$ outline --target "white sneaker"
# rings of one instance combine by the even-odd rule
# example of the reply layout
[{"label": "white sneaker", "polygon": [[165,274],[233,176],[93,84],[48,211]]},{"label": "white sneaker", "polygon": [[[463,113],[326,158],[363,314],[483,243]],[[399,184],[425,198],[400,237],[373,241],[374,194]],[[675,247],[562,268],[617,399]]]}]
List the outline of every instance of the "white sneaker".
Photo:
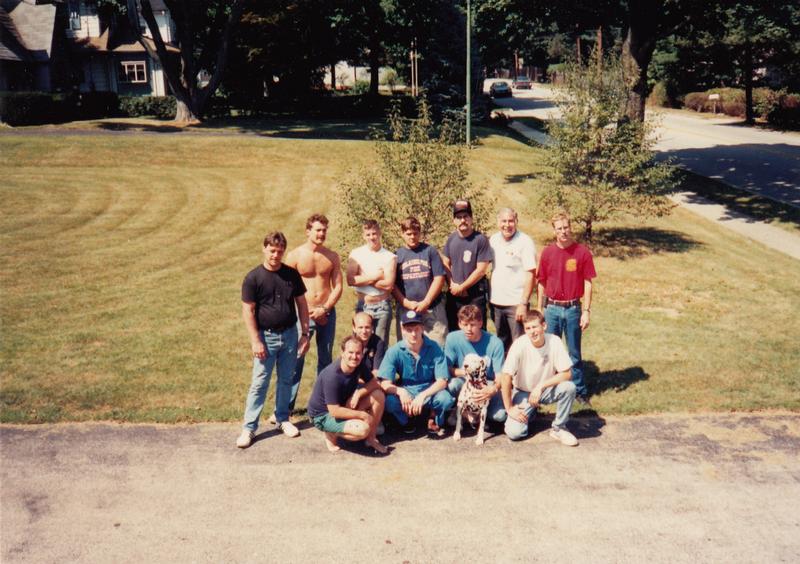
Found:
[{"label": "white sneaker", "polygon": [[267,421],[268,424],[273,425],[277,425],[277,421],[275,413],[273,412],[269,417]]},{"label": "white sneaker", "polygon": [[236,446],[239,448],[246,448],[251,446],[254,436],[254,432],[244,429],[239,436],[236,441]]},{"label": "white sneaker", "polygon": [[300,435],[300,433],[296,426],[287,420],[281,423],[280,426],[281,431],[288,437],[292,438],[296,437]]},{"label": "white sneaker", "polygon": [[552,428],[550,431],[550,437],[559,441],[566,446],[574,446],[578,445],[578,441],[574,435],[565,429],[560,429]]}]

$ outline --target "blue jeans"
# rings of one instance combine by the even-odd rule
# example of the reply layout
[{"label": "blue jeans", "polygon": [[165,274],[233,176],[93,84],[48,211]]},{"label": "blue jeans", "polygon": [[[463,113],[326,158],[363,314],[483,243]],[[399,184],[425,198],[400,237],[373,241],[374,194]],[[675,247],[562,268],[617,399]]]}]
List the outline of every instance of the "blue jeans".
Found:
[{"label": "blue jeans", "polygon": [[[552,424],[552,428],[559,429],[564,427],[568,419],[576,394],[575,385],[570,381],[565,381],[544,390],[539,400],[539,404],[549,404],[556,403],[556,415]],[[512,397],[512,405],[518,405],[522,404],[525,408],[524,414],[528,417],[528,423],[522,423],[511,417],[507,417],[505,424],[505,434],[512,440],[517,440],[527,437],[529,433],[529,426],[534,417],[536,410],[528,401],[530,392],[516,390]]]},{"label": "blue jeans", "polygon": [[[335,309],[331,309],[328,316],[328,322],[324,325],[318,325],[312,320],[309,321],[309,331],[312,338],[316,337],[317,354],[318,358],[317,363],[316,376],[332,362],[332,353],[335,335],[336,315]],[[296,360],[296,364],[294,374],[291,383],[291,396],[289,406],[289,413],[294,409],[304,368],[305,354]],[[299,320],[298,321],[298,331],[300,331]]]},{"label": "blue jeans", "polygon": [[[490,400],[487,410],[487,420],[493,421],[497,423],[503,423],[506,419],[506,413],[503,405],[502,394],[498,391]],[[452,377],[448,383],[447,391],[450,393],[454,400],[454,407],[457,407],[458,396],[465,383],[464,377]]]},{"label": "blue jeans", "polygon": [[373,330],[376,335],[384,341],[388,348],[389,335],[392,316],[392,307],[389,299],[372,304],[365,304],[363,300],[358,300],[356,306],[356,312],[364,312],[370,315],[373,320]]},{"label": "blue jeans", "polygon": [[565,339],[569,355],[572,362],[572,381],[576,388],[577,396],[588,397],[588,389],[584,381],[583,366],[581,355],[581,341],[582,331],[580,327],[581,309],[580,305],[565,307],[550,304],[545,307],[544,315],[547,326],[547,333],[554,334]]},{"label": "blue jeans", "polygon": [[[446,389],[438,391],[433,397],[427,397],[424,405],[432,409],[434,413],[436,424],[444,428],[447,413],[454,405],[454,401],[452,396]],[[403,411],[399,396],[392,394],[386,394],[385,412],[391,414],[397,421],[401,425],[406,425],[409,420],[408,415]],[[433,384],[430,383],[402,386],[414,398]]]},{"label": "blue jeans", "polygon": [[297,352],[297,330],[295,326],[282,331],[275,332],[267,330],[259,332],[266,349],[266,357],[263,359],[253,358],[252,379],[246,402],[244,417],[244,428],[254,432],[258,429],[258,423],[268,390],[273,367],[277,364],[276,405],[276,417],[279,422],[288,421],[292,376],[295,365]]}]

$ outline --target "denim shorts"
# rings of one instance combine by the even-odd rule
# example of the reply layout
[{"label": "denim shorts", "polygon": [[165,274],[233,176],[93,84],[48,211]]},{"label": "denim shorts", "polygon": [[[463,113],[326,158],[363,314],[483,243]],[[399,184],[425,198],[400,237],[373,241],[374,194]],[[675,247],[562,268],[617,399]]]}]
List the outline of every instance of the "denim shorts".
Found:
[{"label": "denim shorts", "polygon": [[318,429],[324,432],[337,433],[343,433],[347,420],[343,420],[337,419],[330,415],[330,413],[326,413],[312,418],[312,424]]}]

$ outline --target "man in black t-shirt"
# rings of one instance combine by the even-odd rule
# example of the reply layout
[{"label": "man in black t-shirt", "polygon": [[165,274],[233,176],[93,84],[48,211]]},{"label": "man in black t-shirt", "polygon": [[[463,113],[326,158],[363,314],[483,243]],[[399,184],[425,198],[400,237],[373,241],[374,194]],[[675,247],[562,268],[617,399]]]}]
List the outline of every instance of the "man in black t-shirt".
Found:
[{"label": "man in black t-shirt", "polygon": [[[324,433],[326,447],[332,452],[340,450],[337,442],[340,437],[350,441],[365,440],[365,444],[380,453],[385,454],[389,450],[377,440],[376,433],[377,425],[383,415],[383,392],[376,379],[362,362],[363,352],[363,344],[356,336],[350,335],[344,339],[341,346],[342,356],[334,361],[318,375],[308,403],[308,413],[313,425]],[[363,382],[363,387],[358,387],[359,381]]]},{"label": "man in black t-shirt", "polygon": [[[236,443],[239,448],[249,447],[252,443],[267,393],[273,367],[277,366],[276,405],[275,413],[280,429],[289,437],[299,436],[299,431],[289,420],[289,407],[293,374],[298,355],[305,354],[308,348],[309,317],[305,294],[307,290],[298,271],[281,263],[287,244],[285,236],[279,232],[272,232],[265,237],[263,244],[264,262],[246,275],[242,287],[242,316],[250,338],[253,359],[252,380],[246,401],[243,430]],[[297,325],[298,315],[302,333],[298,340]]]},{"label": "man in black t-shirt", "polygon": [[378,335],[373,332],[372,319],[371,315],[365,312],[359,312],[354,315],[352,323],[353,335],[361,341],[364,348],[362,362],[371,374],[377,377],[378,369],[386,351],[386,344]]}]

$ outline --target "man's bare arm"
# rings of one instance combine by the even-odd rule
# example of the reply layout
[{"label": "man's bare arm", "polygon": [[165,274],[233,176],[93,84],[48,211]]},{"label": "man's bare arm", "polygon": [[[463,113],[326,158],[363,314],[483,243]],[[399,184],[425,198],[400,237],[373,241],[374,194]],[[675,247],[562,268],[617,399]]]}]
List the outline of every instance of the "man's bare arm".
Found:
[{"label": "man's bare arm", "polygon": [[475,269],[463,282],[459,284],[451,282],[451,293],[457,293],[452,291],[454,286],[459,294],[464,292],[477,283],[483,278],[488,270],[490,263],[488,262],[478,262]]},{"label": "man's bare arm", "polygon": [[266,349],[260,337],[255,316],[256,307],[255,303],[242,302],[242,316],[250,339],[252,352],[255,357],[261,359],[266,358]]},{"label": "man's bare arm", "polygon": [[545,285],[538,281],[537,288],[538,293],[537,300],[537,308],[541,313],[543,310],[544,303],[545,297]]},{"label": "man's bare arm", "polygon": [[309,329],[309,314],[307,301],[304,295],[295,297],[295,301],[297,312],[301,327],[301,335],[298,341],[298,357],[303,356],[307,351],[309,347],[309,341],[308,337]]},{"label": "man's bare arm", "polygon": [[396,261],[392,260],[388,266],[387,264],[387,268],[383,269],[383,277],[375,282],[375,287],[382,290],[389,291],[393,290],[396,274]]},{"label": "man's bare arm", "polygon": [[357,287],[375,284],[377,287],[377,282],[382,279],[383,274],[381,271],[378,277],[371,277],[362,273],[359,263],[352,258],[349,258],[346,269],[346,277],[348,285],[352,287]]},{"label": "man's bare arm", "polygon": [[582,308],[583,308],[580,321],[580,326],[581,330],[585,330],[589,328],[593,288],[593,284],[591,280],[584,280],[584,292]]},{"label": "man's bare arm", "polygon": [[338,254],[331,252],[333,266],[331,274],[331,292],[324,306],[327,311],[333,309],[340,298],[343,290],[343,278],[341,270],[340,260]]}]

